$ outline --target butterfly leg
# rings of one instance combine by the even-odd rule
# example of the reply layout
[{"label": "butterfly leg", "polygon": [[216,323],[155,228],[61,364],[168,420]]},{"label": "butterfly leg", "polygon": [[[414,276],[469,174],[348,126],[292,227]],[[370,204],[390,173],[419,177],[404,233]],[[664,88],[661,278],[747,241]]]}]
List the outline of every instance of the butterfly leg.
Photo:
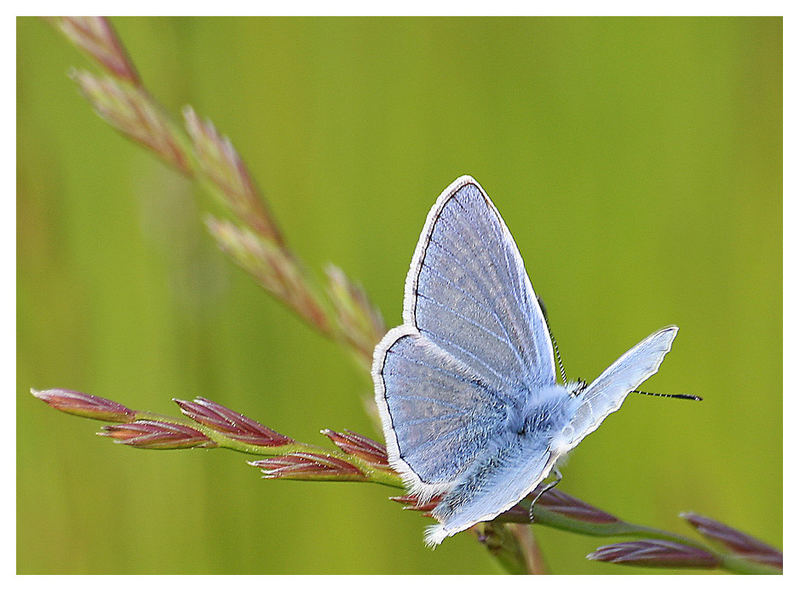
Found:
[{"label": "butterfly leg", "polygon": [[543,494],[557,486],[560,482],[562,478],[562,475],[557,467],[553,467],[553,472],[555,477],[554,481],[546,484],[536,496],[532,502],[529,508],[529,517],[532,523],[534,519],[533,509],[536,502],[540,499]]}]

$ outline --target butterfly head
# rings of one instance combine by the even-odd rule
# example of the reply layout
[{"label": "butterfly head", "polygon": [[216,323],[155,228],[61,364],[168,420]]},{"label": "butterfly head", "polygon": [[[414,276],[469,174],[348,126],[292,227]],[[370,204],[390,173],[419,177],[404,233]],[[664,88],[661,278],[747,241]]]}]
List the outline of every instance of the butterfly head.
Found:
[{"label": "butterfly head", "polygon": [[571,397],[575,397],[579,395],[586,389],[587,385],[586,381],[579,379],[577,381],[571,382],[566,384],[566,387],[569,392]]}]

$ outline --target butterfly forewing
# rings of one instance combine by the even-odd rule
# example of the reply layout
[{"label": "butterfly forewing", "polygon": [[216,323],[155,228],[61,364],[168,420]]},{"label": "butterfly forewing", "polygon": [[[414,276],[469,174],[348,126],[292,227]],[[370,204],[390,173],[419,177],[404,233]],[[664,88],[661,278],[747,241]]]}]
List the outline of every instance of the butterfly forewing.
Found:
[{"label": "butterfly forewing", "polygon": [[596,429],[609,414],[619,409],[629,393],[658,371],[678,331],[678,327],[670,326],[656,332],[633,347],[609,367],[579,395],[580,403],[574,417],[564,431],[564,445],[572,449],[587,435]]},{"label": "butterfly forewing", "polygon": [[478,185],[472,178],[462,178],[445,191],[432,210],[418,245],[407,282],[404,320],[477,374],[503,398],[525,399],[530,387],[555,383],[555,370],[549,333],[517,248],[498,212]]}]

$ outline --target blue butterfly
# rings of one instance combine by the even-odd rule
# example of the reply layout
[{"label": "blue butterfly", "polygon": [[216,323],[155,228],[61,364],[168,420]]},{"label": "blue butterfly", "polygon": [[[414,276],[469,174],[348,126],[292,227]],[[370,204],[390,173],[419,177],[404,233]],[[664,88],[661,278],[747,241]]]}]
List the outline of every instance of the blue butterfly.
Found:
[{"label": "blue butterfly", "polygon": [[490,520],[518,503],[549,475],[559,461],[610,414],[619,409],[627,395],[657,371],[679,330],[674,325],[655,332],[624,354],[591,383],[557,383],[553,348],[546,320],[532,287],[518,249],[498,211],[480,185],[471,176],[462,176],[444,190],[429,213],[406,277],[402,325],[390,330],[375,348],[372,375],[391,466],[400,473],[409,491],[423,503],[438,495],[444,495],[431,513],[438,523],[427,529],[425,541],[431,546],[482,521]]}]

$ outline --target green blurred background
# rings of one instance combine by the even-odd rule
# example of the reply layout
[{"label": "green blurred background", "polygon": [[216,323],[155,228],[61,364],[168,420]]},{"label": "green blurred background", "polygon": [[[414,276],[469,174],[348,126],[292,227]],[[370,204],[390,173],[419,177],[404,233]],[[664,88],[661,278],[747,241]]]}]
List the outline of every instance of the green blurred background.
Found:
[{"label": "green blurred background", "polygon": [[[646,390],[699,393],[703,404],[633,396],[572,454],[560,488],[627,519],[689,534],[677,513],[692,509],[782,546],[782,22],[779,18],[559,19],[168,19],[136,18],[113,20],[150,90],[173,113],[190,103],[232,139],[252,170],[292,246],[316,272],[332,261],[363,283],[391,326],[400,322],[404,276],[427,212],[441,190],[460,174],[471,173],[486,188],[511,228],[550,317],[569,375],[591,379],[642,337],[671,322],[682,327],[674,348]],[[421,544],[425,520],[386,500],[397,492],[374,485],[261,481],[244,456],[225,451],[152,452],[121,447],[91,435],[102,425],[54,412],[28,394],[29,388],[67,387],[118,400],[135,408],[176,414],[169,397],[209,397],[299,439],[324,445],[319,428],[350,429],[381,439],[361,405],[372,383],[341,348],[320,338],[219,253],[200,223],[209,197],[97,118],[66,75],[71,67],[92,67],[61,35],[41,20],[19,19],[17,53],[17,143],[18,151],[17,566],[20,573],[499,573],[499,567],[467,533],[431,552]],[[536,533],[554,573],[642,573],[583,559],[596,546],[609,542],[538,527]]]}]

